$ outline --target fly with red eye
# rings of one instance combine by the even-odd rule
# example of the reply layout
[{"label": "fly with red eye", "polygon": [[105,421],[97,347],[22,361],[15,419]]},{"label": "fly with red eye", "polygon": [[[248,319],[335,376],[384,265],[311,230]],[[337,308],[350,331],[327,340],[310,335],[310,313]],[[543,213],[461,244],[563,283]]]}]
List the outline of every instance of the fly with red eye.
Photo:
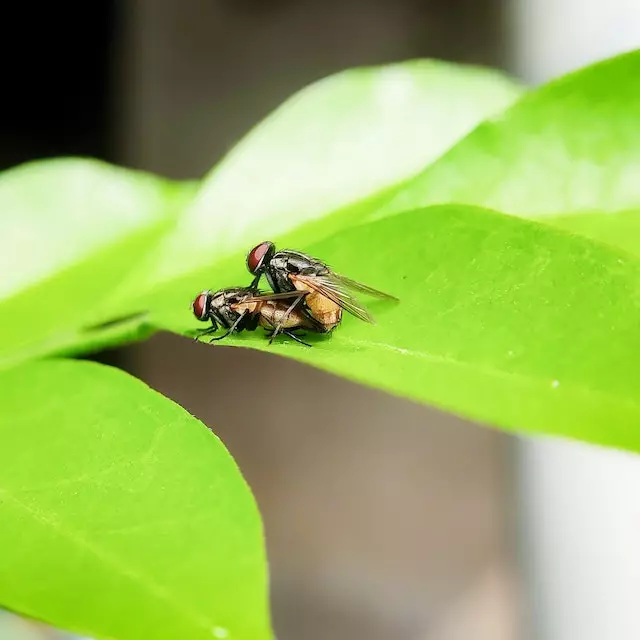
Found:
[{"label": "fly with red eye", "polygon": [[250,319],[234,312],[231,305],[249,295],[246,288],[230,288],[214,292],[207,290],[200,293],[194,300],[191,306],[194,316],[202,322],[211,321],[211,327],[197,333],[195,339],[201,336],[214,333],[221,327],[228,330],[224,335],[211,338],[210,342],[221,339],[234,331],[247,329],[251,329]]},{"label": "fly with red eye", "polygon": [[302,309],[296,310],[292,308],[292,302],[301,298],[302,294],[297,291],[273,294],[263,294],[248,287],[222,289],[214,293],[210,291],[203,291],[193,300],[192,309],[196,319],[204,322],[210,321],[212,326],[197,333],[194,339],[214,333],[221,327],[227,330],[224,334],[210,338],[209,342],[218,341],[234,333],[238,333],[246,330],[253,331],[260,325],[270,333],[270,344],[280,332],[307,346],[311,346],[296,335],[295,330],[302,329],[317,333],[325,333],[326,329],[322,324],[304,313]]},{"label": "fly with red eye", "polygon": [[249,288],[256,289],[263,274],[273,291],[279,293],[299,291],[303,295],[300,299],[292,301],[292,312],[301,306],[306,313],[321,323],[329,332],[340,323],[342,318],[342,309],[364,322],[375,323],[372,315],[357,299],[352,293],[356,292],[380,299],[398,302],[396,297],[375,289],[334,272],[327,264],[306,254],[291,250],[276,251],[273,242],[265,241],[253,248],[247,255],[247,268],[255,276]]}]

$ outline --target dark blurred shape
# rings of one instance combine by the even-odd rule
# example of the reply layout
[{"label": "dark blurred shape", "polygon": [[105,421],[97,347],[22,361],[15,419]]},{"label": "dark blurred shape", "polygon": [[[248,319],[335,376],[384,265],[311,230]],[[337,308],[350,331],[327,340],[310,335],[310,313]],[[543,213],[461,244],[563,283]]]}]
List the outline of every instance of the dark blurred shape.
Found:
[{"label": "dark blurred shape", "polygon": [[2,73],[3,90],[0,102],[0,169],[39,158],[63,155],[89,155],[110,160],[114,154],[111,139],[110,104],[112,99],[111,67],[112,49],[115,42],[117,12],[115,1],[93,0],[91,2],[37,3],[9,2],[10,7],[3,6],[3,32],[0,41],[0,58],[3,62]]},{"label": "dark blurred shape", "polygon": [[[43,3],[10,2],[11,9],[3,8],[3,33],[0,39],[0,58],[3,62],[3,87],[0,111],[0,170],[33,160],[61,156],[88,156],[111,161],[118,155],[113,139],[112,105],[114,101],[113,60],[119,45],[119,14],[117,1],[93,0],[89,2]],[[111,364],[119,363],[119,351],[92,355],[91,359]]]},{"label": "dark blurred shape", "polygon": [[276,11],[287,8],[290,5],[295,4],[295,0],[222,0],[221,4],[229,11],[256,15],[266,14],[270,14]]}]

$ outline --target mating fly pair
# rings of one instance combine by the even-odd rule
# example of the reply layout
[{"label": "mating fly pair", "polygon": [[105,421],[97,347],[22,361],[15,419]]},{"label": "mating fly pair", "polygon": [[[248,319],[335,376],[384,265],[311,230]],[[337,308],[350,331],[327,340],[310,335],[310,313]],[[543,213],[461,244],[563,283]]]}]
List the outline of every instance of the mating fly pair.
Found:
[{"label": "mating fly pair", "polygon": [[[276,251],[273,242],[263,242],[252,249],[247,256],[247,266],[254,279],[249,287],[223,289],[216,292],[205,291],[198,295],[192,305],[194,315],[201,321],[211,320],[212,326],[198,335],[214,333],[220,327],[227,329],[225,333],[210,340],[219,340],[234,332],[246,330],[254,331],[259,325],[270,331],[270,344],[278,334],[282,333],[307,346],[294,332],[300,328],[317,333],[328,333],[341,323],[343,310],[366,322],[373,323],[373,318],[366,308],[359,303],[351,292],[363,293],[377,298],[397,301],[397,298],[335,273],[326,264],[303,253],[290,250]],[[263,274],[274,293],[262,293],[257,287]]]}]

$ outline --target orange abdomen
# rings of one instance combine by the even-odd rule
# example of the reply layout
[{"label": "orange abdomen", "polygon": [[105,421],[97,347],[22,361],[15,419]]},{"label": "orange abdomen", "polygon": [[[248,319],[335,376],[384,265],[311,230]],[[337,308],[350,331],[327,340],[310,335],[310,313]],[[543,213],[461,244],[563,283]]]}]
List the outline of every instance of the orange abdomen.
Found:
[{"label": "orange abdomen", "polygon": [[306,296],[305,301],[309,310],[314,317],[326,327],[327,331],[331,330],[340,323],[342,315],[342,310],[340,306],[324,296],[315,292],[311,292]]}]

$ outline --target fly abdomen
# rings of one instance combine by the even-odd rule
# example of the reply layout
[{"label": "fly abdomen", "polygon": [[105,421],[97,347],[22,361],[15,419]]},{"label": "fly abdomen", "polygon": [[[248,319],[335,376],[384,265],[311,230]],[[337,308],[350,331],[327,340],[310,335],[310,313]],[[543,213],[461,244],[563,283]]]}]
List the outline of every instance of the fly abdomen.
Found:
[{"label": "fly abdomen", "polygon": [[314,329],[311,322],[302,311],[296,309],[288,311],[290,305],[275,301],[267,301],[262,304],[260,311],[260,325],[266,328],[273,328],[279,325],[284,329],[290,329],[301,328]]}]

